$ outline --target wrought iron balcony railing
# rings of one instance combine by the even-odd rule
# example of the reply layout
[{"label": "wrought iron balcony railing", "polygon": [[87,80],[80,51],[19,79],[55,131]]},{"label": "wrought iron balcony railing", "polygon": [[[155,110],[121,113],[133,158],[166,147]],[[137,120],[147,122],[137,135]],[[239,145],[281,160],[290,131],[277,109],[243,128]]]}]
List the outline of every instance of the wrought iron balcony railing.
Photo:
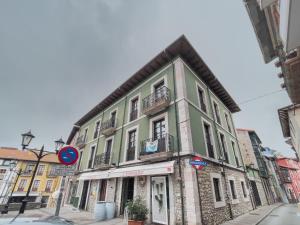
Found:
[{"label": "wrought iron balcony railing", "polygon": [[84,135],[82,135],[78,137],[76,141],[76,146],[78,146],[80,148],[84,147],[86,143],[86,136]]},{"label": "wrought iron balcony railing", "polygon": [[167,87],[163,86],[152,93],[148,96],[143,99],[142,106],[142,110],[144,114],[149,115],[153,115],[165,109],[169,106],[171,99],[170,95],[170,91]]},{"label": "wrought iron balcony railing", "polygon": [[103,168],[104,169],[109,168],[110,166],[111,153],[109,152],[104,152],[106,153],[102,153],[95,156],[94,164],[94,168],[99,169]]},{"label": "wrought iron balcony railing", "polygon": [[103,135],[108,136],[113,134],[116,130],[117,120],[115,119],[110,119],[108,120],[103,122],[101,125],[100,131]]},{"label": "wrought iron balcony railing", "polygon": [[126,160],[128,161],[136,159],[135,158],[135,151],[136,147],[135,146],[127,149],[127,153]]},{"label": "wrought iron balcony railing", "polygon": [[145,140],[141,142],[140,159],[145,161],[146,160],[152,161],[163,160],[169,158],[173,155],[174,147],[174,137],[171,135],[166,133],[162,136],[157,138],[150,138]]}]

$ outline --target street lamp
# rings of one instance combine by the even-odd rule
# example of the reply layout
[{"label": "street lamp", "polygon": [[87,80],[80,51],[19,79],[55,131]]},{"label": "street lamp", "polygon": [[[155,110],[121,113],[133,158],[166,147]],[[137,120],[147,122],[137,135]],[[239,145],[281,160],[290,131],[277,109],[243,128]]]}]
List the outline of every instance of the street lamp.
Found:
[{"label": "street lamp", "polygon": [[[37,160],[37,162],[35,168],[34,168],[32,177],[28,188],[24,199],[22,200],[22,204],[19,211],[19,214],[23,214],[25,210],[28,200],[31,188],[35,177],[37,172],[37,169],[42,158],[50,154],[49,152],[44,154],[44,144],[41,148],[39,152],[27,148],[29,145],[31,141],[35,136],[29,130],[29,132],[22,134],[22,146],[24,151],[26,149],[31,152],[36,156]],[[55,141],[56,148],[56,152],[58,151],[57,147],[62,146],[64,142],[63,141],[61,137],[59,140]]]},{"label": "street lamp", "polygon": [[55,149],[57,155],[58,153],[58,151],[62,148],[65,143],[62,138],[61,136],[61,138],[55,141]]}]

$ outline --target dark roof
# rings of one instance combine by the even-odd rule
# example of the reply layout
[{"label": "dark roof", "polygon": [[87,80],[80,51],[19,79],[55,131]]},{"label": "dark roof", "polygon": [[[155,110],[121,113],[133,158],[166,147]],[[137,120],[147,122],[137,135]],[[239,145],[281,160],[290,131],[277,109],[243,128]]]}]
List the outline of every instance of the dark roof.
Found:
[{"label": "dark roof", "polygon": [[240,108],[218,80],[192,46],[184,35],[183,35],[175,41],[165,49],[162,51],[149,62],[134,74],[120,86],[116,89],[102,101],[75,123],[75,125],[72,130],[66,143],[69,144],[79,128],[78,126],[82,126],[86,122],[95,116],[109,106],[124,96],[130,91],[150,76],[159,69],[168,64],[173,59],[179,56],[192,68],[203,82],[205,82],[212,91],[227,107],[232,113],[240,111]]},{"label": "dark roof", "polygon": [[283,134],[284,137],[287,138],[291,136],[290,134],[289,119],[288,111],[296,108],[300,107],[300,104],[296,105],[291,105],[278,109],[278,113],[280,121]]}]

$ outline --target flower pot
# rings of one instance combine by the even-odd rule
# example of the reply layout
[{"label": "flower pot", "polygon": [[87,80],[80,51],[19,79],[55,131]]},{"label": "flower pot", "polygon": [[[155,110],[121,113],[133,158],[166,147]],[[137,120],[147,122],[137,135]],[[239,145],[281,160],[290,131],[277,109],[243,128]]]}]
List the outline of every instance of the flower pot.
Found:
[{"label": "flower pot", "polygon": [[128,225],[144,225],[144,221],[138,221],[132,220],[128,220]]}]

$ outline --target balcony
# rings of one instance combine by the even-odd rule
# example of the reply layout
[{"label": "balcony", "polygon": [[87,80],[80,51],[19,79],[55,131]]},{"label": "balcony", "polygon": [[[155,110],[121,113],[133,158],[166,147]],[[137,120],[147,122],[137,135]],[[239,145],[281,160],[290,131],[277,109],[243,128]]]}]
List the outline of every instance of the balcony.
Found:
[{"label": "balcony", "polygon": [[86,143],[86,136],[84,135],[82,135],[78,137],[76,141],[76,146],[80,149],[84,147]]},{"label": "balcony", "polygon": [[116,130],[116,127],[117,123],[116,119],[110,119],[106,121],[101,124],[101,128],[100,130],[101,134],[106,135],[104,136],[109,136],[113,134]]},{"label": "balcony", "polygon": [[160,88],[153,93],[143,99],[142,110],[143,113],[148,116],[153,115],[164,110],[169,106],[171,99],[170,94],[170,90],[166,87],[164,86]]},{"label": "balcony", "polygon": [[95,158],[94,163],[94,167],[95,169],[106,170],[110,168],[111,166],[110,161],[111,155],[109,151],[108,153],[104,153],[96,155]]},{"label": "balcony", "polygon": [[141,146],[140,156],[140,160],[145,161],[158,161],[165,160],[173,156],[174,146],[174,138],[173,136],[168,134],[164,134],[163,136],[156,140],[152,138],[142,141]]}]

